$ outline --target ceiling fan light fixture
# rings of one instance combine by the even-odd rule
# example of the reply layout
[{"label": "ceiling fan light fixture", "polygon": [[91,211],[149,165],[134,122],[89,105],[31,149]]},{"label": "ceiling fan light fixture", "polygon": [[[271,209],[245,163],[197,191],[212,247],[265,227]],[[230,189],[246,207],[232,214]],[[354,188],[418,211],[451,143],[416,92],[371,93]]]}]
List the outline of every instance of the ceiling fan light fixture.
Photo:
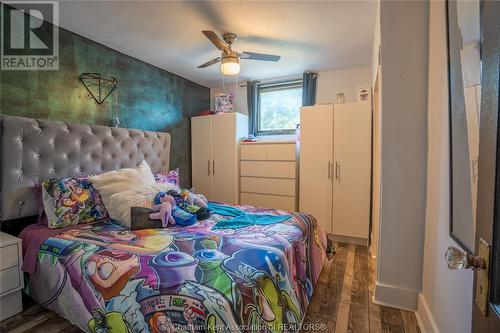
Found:
[{"label": "ceiling fan light fixture", "polygon": [[223,57],[221,64],[221,72],[225,75],[231,76],[234,75],[238,74],[240,71],[240,67],[239,60],[238,56],[225,56],[227,57]]},{"label": "ceiling fan light fixture", "polygon": [[232,50],[232,46],[237,38],[236,34],[232,33],[225,33],[222,38],[213,31],[204,30],[202,32],[212,43],[216,47],[222,52],[221,56],[204,63],[197,68],[205,68],[221,62],[220,68],[223,75],[231,76],[236,75],[240,72],[240,55],[242,59],[275,62],[280,61],[280,56],[276,55],[248,52],[247,51],[240,53]]}]

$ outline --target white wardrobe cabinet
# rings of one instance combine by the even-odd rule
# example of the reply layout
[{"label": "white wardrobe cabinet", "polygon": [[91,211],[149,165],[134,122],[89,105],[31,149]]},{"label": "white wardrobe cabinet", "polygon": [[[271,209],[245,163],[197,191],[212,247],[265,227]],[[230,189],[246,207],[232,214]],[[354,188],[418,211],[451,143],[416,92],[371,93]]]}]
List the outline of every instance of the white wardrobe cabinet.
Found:
[{"label": "white wardrobe cabinet", "polygon": [[222,114],[192,117],[191,122],[192,166],[192,184],[196,192],[204,194],[208,200],[235,204],[239,203],[239,140],[248,135],[248,116],[237,113],[225,113]]},{"label": "white wardrobe cabinet", "polygon": [[339,240],[366,243],[369,237],[371,164],[371,108],[368,102],[346,104],[320,105],[302,108],[301,115],[299,209],[304,212],[312,214],[324,228],[326,232],[335,235]]},{"label": "white wardrobe cabinet", "polygon": [[303,107],[301,110],[300,129],[300,169],[299,185],[299,210],[313,215],[323,227],[327,233],[332,233],[332,177],[333,145],[333,105],[316,105],[318,106]]}]

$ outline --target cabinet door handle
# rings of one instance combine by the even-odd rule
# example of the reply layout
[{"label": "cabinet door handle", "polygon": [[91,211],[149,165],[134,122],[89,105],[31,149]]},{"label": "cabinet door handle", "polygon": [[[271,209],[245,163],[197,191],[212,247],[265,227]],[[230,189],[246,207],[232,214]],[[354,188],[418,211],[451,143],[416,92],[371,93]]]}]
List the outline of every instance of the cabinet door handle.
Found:
[{"label": "cabinet door handle", "polygon": [[208,175],[210,176],[211,171],[210,170],[211,161],[209,159],[208,162]]},{"label": "cabinet door handle", "polygon": [[331,179],[331,168],[332,164],[331,161],[328,161],[328,179]]},{"label": "cabinet door handle", "polygon": [[335,165],[335,180],[339,180],[340,174],[339,166],[340,166],[338,162],[336,160]]},{"label": "cabinet door handle", "polygon": [[214,176],[215,174],[215,160],[213,160],[212,163],[212,172]]},{"label": "cabinet door handle", "polygon": [[337,164],[338,168],[337,175],[337,180],[340,184],[341,180],[341,166],[340,162],[338,163]]}]

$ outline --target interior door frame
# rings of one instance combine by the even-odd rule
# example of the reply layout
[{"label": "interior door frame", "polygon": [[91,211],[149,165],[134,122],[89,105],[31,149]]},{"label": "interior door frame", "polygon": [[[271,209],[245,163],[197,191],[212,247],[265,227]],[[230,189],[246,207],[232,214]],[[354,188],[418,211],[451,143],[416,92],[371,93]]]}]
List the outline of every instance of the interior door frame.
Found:
[{"label": "interior door frame", "polygon": [[479,240],[482,239],[490,245],[488,315],[483,315],[475,303],[475,289],[477,277],[477,272],[474,277],[472,316],[472,333],[488,333],[500,331],[500,274],[500,128],[499,117],[500,105],[499,101],[500,87],[500,19],[500,2],[494,1],[484,1],[481,21],[482,47],[481,111],[479,161],[479,174],[476,231],[475,242],[475,253],[478,253]]},{"label": "interior door frame", "polygon": [[369,243],[370,255],[374,258],[378,257],[378,252],[380,216],[380,204],[381,192],[380,194],[381,185],[380,172],[381,168],[380,164],[381,146],[380,142],[381,134],[381,67],[379,64],[376,71],[375,82],[373,87],[372,110],[372,122],[371,169],[371,184],[370,213],[369,236]]}]

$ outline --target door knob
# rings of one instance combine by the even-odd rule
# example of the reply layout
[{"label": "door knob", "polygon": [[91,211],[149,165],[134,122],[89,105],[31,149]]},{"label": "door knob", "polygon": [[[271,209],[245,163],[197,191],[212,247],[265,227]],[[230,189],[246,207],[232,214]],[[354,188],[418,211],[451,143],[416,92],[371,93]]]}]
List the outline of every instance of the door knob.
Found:
[{"label": "door knob", "polygon": [[486,262],[482,257],[478,256],[474,256],[467,253],[453,246],[449,246],[445,254],[445,259],[447,263],[449,269],[465,269],[480,270],[486,268]]},{"label": "door knob", "polygon": [[445,258],[449,269],[467,269],[469,268],[476,271],[475,302],[479,308],[483,315],[487,316],[488,308],[489,282],[489,269],[490,247],[484,239],[479,238],[478,248],[477,253],[480,255],[474,256],[469,254],[453,246],[449,246],[445,254]]}]

